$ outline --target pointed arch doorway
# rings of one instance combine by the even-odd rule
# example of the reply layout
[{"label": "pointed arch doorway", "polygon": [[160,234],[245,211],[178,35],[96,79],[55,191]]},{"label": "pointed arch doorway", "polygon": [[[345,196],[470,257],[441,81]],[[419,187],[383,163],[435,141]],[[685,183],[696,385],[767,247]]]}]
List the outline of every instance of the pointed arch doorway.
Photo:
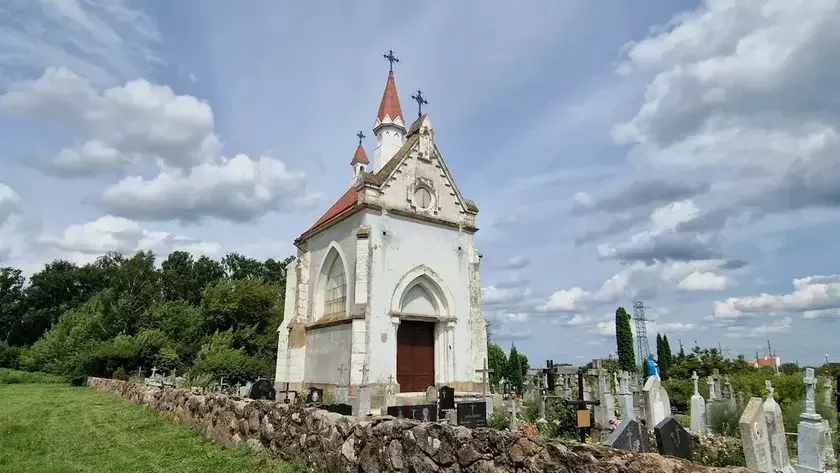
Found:
[{"label": "pointed arch doorway", "polygon": [[399,324],[397,330],[396,373],[401,392],[424,392],[428,387],[436,385],[436,341],[441,317],[446,311],[446,302],[442,291],[436,283],[427,277],[421,275],[406,285],[398,304]]}]

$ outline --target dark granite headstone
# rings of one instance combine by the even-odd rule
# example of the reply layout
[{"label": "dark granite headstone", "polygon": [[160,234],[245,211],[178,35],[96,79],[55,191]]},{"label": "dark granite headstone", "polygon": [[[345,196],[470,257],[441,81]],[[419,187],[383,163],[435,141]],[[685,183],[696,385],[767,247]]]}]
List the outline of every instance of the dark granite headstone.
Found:
[{"label": "dark granite headstone", "polygon": [[436,422],[438,419],[438,415],[437,406],[434,404],[428,404],[424,405],[392,406],[387,407],[387,414],[395,417],[416,420],[422,422]]},{"label": "dark granite headstone", "polygon": [[625,419],[619,425],[610,435],[605,444],[613,448],[635,453],[645,453],[649,452],[649,445],[648,436],[646,431],[642,424],[634,419]]},{"label": "dark granite headstone", "polygon": [[261,379],[253,383],[248,394],[248,398],[254,399],[275,400],[276,396],[276,392],[272,383],[266,379]]},{"label": "dark granite headstone", "polygon": [[470,428],[487,427],[487,404],[483,401],[477,401],[475,402],[459,402],[457,406],[457,421],[458,425]]},{"label": "dark granite headstone", "polygon": [[654,426],[654,431],[658,449],[660,455],[667,455],[692,460],[693,455],[692,448],[692,436],[672,417],[667,417]]},{"label": "dark granite headstone", "polygon": [[321,405],[320,408],[328,411],[338,413],[344,415],[352,415],[352,407],[347,404],[330,404],[328,405]]},{"label": "dark granite headstone", "polygon": [[323,389],[318,388],[314,387],[310,387],[307,392],[306,403],[309,404],[320,404],[323,400]]},{"label": "dark granite headstone", "polygon": [[454,389],[448,386],[444,386],[439,389],[438,393],[439,407],[442,411],[443,410],[455,409],[454,395],[455,395]]}]

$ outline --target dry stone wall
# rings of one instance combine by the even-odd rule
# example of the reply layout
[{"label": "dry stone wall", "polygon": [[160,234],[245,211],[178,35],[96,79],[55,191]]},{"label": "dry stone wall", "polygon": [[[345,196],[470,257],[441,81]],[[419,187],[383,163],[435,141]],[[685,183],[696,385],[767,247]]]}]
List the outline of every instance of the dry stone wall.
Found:
[{"label": "dry stone wall", "polygon": [[180,389],[155,387],[109,379],[89,378],[88,385],[97,390],[114,394],[134,403],[148,406],[222,444],[246,446],[286,460],[294,460],[307,465],[316,473],[364,472],[369,473],[397,472],[500,473],[514,472],[627,473],[750,472],[744,468],[718,469],[702,467],[679,459],[650,454],[632,454],[602,447],[550,442],[513,432],[488,429],[471,429],[435,423],[422,423],[385,416],[368,419],[360,419],[316,409],[265,401],[242,399],[215,394],[203,395]]}]

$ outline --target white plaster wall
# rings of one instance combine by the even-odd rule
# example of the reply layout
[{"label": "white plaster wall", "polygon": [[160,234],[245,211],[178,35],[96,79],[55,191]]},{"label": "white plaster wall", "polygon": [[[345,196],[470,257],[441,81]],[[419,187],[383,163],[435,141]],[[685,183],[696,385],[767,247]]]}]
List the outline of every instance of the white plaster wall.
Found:
[{"label": "white plaster wall", "polygon": [[358,213],[313,236],[308,242],[308,248],[311,254],[310,275],[310,287],[311,295],[307,312],[307,320],[311,322],[318,319],[322,315],[323,303],[323,295],[319,288],[321,283],[319,277],[324,261],[333,245],[337,247],[345,265],[345,276],[347,284],[347,303],[346,314],[350,314],[355,292],[355,281],[356,235],[363,219],[362,215]]},{"label": "white plaster wall", "polygon": [[344,371],[343,375],[346,383],[350,364],[351,334],[351,324],[345,324],[309,330],[307,336],[305,373],[304,374],[304,381],[314,383],[326,383],[339,384],[339,368],[344,364]]},{"label": "white plaster wall", "polygon": [[[449,315],[458,318],[450,336],[440,333],[447,324],[439,324],[435,341],[448,351],[454,362],[454,372],[448,373],[436,368],[436,382],[458,381],[465,382],[473,381],[475,368],[472,353],[473,338],[470,322],[469,262],[474,246],[474,236],[459,230],[395,216],[365,212],[365,222],[371,226],[372,261],[371,280],[373,287],[370,304],[370,353],[368,359],[371,382],[387,382],[388,375],[396,375],[396,330],[398,326],[391,321],[390,304],[395,289],[402,276],[419,265],[427,265],[443,279],[453,299]],[[442,352],[436,349],[436,367]]]},{"label": "white plaster wall", "polygon": [[276,382],[285,382],[287,377],[288,368],[287,364],[288,360],[288,338],[289,334],[288,327],[290,320],[294,317],[295,309],[295,292],[297,284],[297,273],[295,269],[297,263],[297,259],[289,263],[286,268],[287,280],[286,285],[284,307],[284,316],[283,320],[278,328],[278,338],[277,359],[275,377]]}]

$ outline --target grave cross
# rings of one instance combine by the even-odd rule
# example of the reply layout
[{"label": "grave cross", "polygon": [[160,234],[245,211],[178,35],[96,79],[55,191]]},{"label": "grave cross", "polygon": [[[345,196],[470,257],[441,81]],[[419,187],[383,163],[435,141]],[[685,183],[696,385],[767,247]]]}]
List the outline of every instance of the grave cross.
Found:
[{"label": "grave cross", "polygon": [[142,367],[138,367],[138,377],[141,378],[142,378]]},{"label": "grave cross", "polygon": [[417,94],[411,95],[411,99],[418,103],[418,118],[422,116],[422,105],[428,105],[428,101],[422,96],[422,92],[419,88],[416,93]]},{"label": "grave cross", "polygon": [[566,405],[574,406],[578,408],[578,420],[580,440],[581,443],[585,443],[587,431],[590,427],[588,426],[581,426],[580,417],[584,411],[586,416],[589,416],[589,412],[588,405],[600,405],[600,400],[584,400],[584,373],[583,369],[579,369],[577,373],[578,381],[578,399],[574,400],[566,399],[564,401]]},{"label": "grave cross", "polygon": [[399,62],[399,59],[395,56],[393,51],[389,50],[386,54],[383,55],[384,58],[389,61],[390,65],[389,70],[389,72],[393,72],[393,64]]},{"label": "grave cross", "polygon": [[768,399],[773,399],[774,397],[774,389],[772,385],[772,382],[768,379],[769,380],[765,380],[765,385],[768,395]]},{"label": "grave cross", "polygon": [[157,368],[155,367],[152,368],[151,377],[154,378],[156,377]]},{"label": "grave cross", "polygon": [[806,414],[815,414],[815,383],[814,372],[813,368],[806,368],[806,375],[804,381],[806,389]]},{"label": "grave cross", "polygon": [[362,385],[367,385],[368,376],[368,372],[370,371],[366,364],[363,364],[362,369],[361,367],[360,371],[362,374]]},{"label": "grave cross", "polygon": [[389,375],[388,380],[389,378],[389,384],[393,384],[393,379],[394,379],[393,375]]},{"label": "grave cross", "polygon": [[493,372],[493,370],[488,368],[487,364],[487,360],[485,357],[483,364],[483,368],[475,371],[482,374],[482,382],[483,392],[484,396],[487,396],[487,374]]}]

